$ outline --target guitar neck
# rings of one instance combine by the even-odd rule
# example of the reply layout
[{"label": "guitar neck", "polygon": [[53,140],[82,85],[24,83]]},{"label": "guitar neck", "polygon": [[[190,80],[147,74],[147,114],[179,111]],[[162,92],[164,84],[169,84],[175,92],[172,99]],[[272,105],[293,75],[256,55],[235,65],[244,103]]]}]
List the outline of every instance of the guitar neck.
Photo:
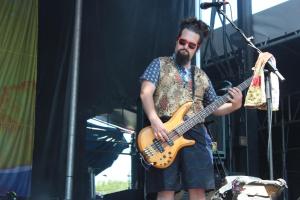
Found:
[{"label": "guitar neck", "polygon": [[[175,130],[177,133],[178,134],[182,135],[197,124],[200,123],[204,122],[205,118],[218,109],[219,107],[227,102],[230,96],[228,93],[224,95],[217,98],[217,100],[212,103],[196,114],[192,117],[187,120],[176,128]],[[252,77],[249,78],[236,87],[242,91],[246,89],[246,88],[250,86],[252,79]]]}]

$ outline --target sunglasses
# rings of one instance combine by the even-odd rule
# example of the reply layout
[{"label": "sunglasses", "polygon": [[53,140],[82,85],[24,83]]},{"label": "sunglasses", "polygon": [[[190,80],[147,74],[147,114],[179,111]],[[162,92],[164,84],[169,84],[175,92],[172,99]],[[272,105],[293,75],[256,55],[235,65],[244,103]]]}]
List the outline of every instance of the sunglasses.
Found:
[{"label": "sunglasses", "polygon": [[188,47],[193,50],[197,48],[198,46],[198,44],[194,43],[182,38],[179,38],[178,41],[180,45],[185,46],[187,43],[188,45]]}]

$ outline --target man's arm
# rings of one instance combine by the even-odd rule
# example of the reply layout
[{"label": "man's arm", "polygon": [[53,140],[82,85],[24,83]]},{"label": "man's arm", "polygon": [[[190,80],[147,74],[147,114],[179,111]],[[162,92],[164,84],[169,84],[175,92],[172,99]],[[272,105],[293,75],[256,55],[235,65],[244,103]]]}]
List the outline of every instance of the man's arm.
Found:
[{"label": "man's arm", "polygon": [[152,82],[145,80],[143,80],[141,87],[140,97],[143,105],[144,110],[151,124],[155,137],[160,140],[165,141],[165,139],[168,139],[167,135],[167,131],[164,126],[164,125],[156,113],[153,99],[153,95],[155,90],[155,86]]},{"label": "man's arm", "polygon": [[238,88],[234,87],[229,89],[228,92],[229,93],[231,97],[229,98],[229,102],[224,104],[217,109],[213,114],[219,116],[228,114],[238,109],[242,106],[242,94],[240,90]]}]

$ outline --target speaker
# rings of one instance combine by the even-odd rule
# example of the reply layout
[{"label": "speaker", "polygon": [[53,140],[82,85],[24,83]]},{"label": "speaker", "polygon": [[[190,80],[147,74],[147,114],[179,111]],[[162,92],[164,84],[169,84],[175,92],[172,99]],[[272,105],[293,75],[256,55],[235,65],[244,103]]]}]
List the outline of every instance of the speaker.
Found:
[{"label": "speaker", "polygon": [[226,126],[226,124],[229,124],[229,116],[217,116],[211,115],[206,118],[206,124],[205,122],[209,135],[210,133],[211,138],[216,149],[216,151],[214,151],[214,157],[217,158],[221,158],[225,159],[226,157],[226,146],[225,135],[228,134],[229,130],[229,126]]},{"label": "speaker", "polygon": [[135,200],[143,200],[144,198],[143,194],[143,190],[137,190],[131,189],[133,190],[126,190],[109,194],[105,195],[104,194],[103,200],[122,200],[126,199]]}]

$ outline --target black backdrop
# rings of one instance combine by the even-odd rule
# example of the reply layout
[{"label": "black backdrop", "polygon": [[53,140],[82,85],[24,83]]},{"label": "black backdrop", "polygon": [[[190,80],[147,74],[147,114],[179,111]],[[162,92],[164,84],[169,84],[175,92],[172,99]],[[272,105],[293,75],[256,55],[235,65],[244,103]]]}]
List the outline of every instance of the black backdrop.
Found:
[{"label": "black backdrop", "polygon": [[[115,0],[90,0],[83,2],[83,12],[79,82],[76,155],[74,185],[74,199],[86,199],[89,191],[88,177],[84,152],[85,125],[87,119],[98,114],[109,112],[114,108],[126,107],[130,108],[135,105],[138,95],[139,85],[138,78],[146,66],[154,57],[172,54],[180,19],[194,14],[194,1],[188,0],[133,0],[129,1]],[[69,83],[71,70],[70,59],[74,19],[74,2],[68,1],[53,0],[39,2],[38,75],[36,111],[36,129],[34,152],[32,188],[32,199],[63,199],[64,194],[66,163],[68,108],[70,99],[69,94],[70,87]],[[281,84],[281,94],[286,95],[295,91],[299,91],[299,71],[300,39],[298,38],[266,48],[276,56],[280,70],[287,80],[285,83]],[[288,156],[287,164],[290,178],[290,197],[298,197],[299,179],[299,143],[296,149],[287,152]],[[263,166],[259,166],[261,178],[267,178],[266,140],[263,135],[258,135],[263,142],[259,144],[262,156],[259,158]],[[288,135],[290,141],[299,141],[299,135],[296,130]],[[210,77],[218,77],[220,72],[212,67],[207,71]],[[274,147],[281,145],[281,139],[277,139],[275,134]],[[281,173],[276,171],[275,177],[282,177]],[[277,151],[275,159],[280,159],[277,155],[282,153]]]},{"label": "black backdrop", "polygon": [[[155,57],[163,55],[170,55],[173,51],[180,19],[194,14],[194,1],[170,0],[165,1],[155,0],[142,1],[138,0],[127,1],[117,0],[91,0],[83,2],[83,6],[80,69],[79,74],[79,90],[77,115],[77,134],[74,186],[74,199],[87,199],[89,188],[87,169],[84,153],[84,142],[86,119],[99,114],[109,112],[114,108],[125,107],[130,108],[135,105],[139,91],[139,83],[138,79],[147,64]],[[70,74],[72,66],[70,66],[74,18],[74,1],[66,1],[54,0],[52,1],[40,1],[39,10],[38,77],[37,88],[36,121],[32,187],[32,199],[63,199],[64,194],[66,163],[68,109],[70,98]]]}]

